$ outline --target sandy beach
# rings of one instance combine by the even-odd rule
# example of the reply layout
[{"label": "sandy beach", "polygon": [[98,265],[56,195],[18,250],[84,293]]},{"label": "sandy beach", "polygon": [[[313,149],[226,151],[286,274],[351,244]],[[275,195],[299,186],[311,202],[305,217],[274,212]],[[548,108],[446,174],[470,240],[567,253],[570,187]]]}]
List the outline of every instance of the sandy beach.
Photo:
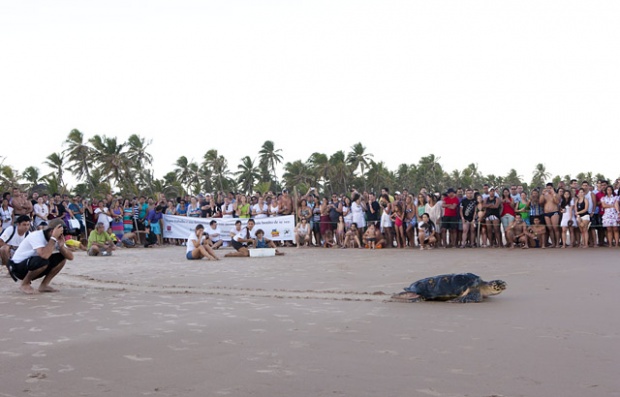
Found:
[{"label": "sandy beach", "polygon": [[[564,249],[532,250],[480,249],[420,251],[416,250],[284,249],[286,256],[269,258],[227,258],[217,262],[184,260],[184,246],[149,249],[124,249],[109,257],[87,257],[82,251],[67,265],[54,284],[60,293],[23,296],[10,278],[0,277],[0,366],[0,396],[429,396],[438,397],[545,396],[620,396],[620,319],[617,306],[620,281],[619,249]],[[487,280],[499,278],[507,282],[508,290],[479,304],[423,303],[386,303],[388,296],[422,277],[455,272],[473,272]]]}]

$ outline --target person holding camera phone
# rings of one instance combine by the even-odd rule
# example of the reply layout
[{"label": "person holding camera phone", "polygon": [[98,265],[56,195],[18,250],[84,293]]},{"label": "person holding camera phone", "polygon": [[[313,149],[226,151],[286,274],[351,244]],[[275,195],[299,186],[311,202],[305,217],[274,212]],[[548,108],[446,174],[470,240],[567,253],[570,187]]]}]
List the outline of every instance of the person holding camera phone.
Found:
[{"label": "person holding camera phone", "polygon": [[63,229],[65,228],[64,220],[58,218],[50,221],[48,225],[47,229],[37,231],[30,233],[18,247],[8,265],[9,272],[14,281],[21,280],[20,290],[27,294],[33,294],[36,292],[31,285],[32,281],[37,279],[43,277],[37,292],[57,292],[57,290],[51,287],[50,283],[55,276],[61,271],[67,260],[73,260],[73,253],[69,250],[65,244]]}]

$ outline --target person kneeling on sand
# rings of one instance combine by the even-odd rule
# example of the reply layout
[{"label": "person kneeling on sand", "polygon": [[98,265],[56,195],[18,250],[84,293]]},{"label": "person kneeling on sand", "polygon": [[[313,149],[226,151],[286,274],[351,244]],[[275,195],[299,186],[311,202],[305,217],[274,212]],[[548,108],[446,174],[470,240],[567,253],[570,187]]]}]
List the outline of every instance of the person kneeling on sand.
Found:
[{"label": "person kneeling on sand", "polygon": [[[55,276],[60,272],[67,260],[73,260],[73,253],[66,247],[63,234],[64,222],[61,218],[51,220],[47,229],[30,233],[20,245],[8,265],[10,275],[15,281],[22,280],[20,287],[21,291],[28,294],[32,294],[36,291],[31,287],[31,282],[36,279],[44,277],[38,289],[39,292],[57,292],[55,288],[50,287],[50,283]],[[57,248],[59,252],[54,252]]]},{"label": "person kneeling on sand", "polygon": [[202,224],[198,224],[193,232],[189,235],[188,240],[186,246],[186,258],[189,260],[196,260],[206,258],[209,260],[220,260],[215,254],[213,250],[206,242],[206,236],[204,232],[204,227]]},{"label": "person kneeling on sand", "polygon": [[255,234],[256,234],[256,247],[257,249],[266,248],[271,248],[275,249],[275,254],[278,255],[283,255],[285,254],[281,252],[276,249],[276,246],[274,242],[264,237],[265,235],[264,231],[262,229],[258,229]]},{"label": "person kneeling on sand", "polygon": [[95,228],[90,234],[88,240],[88,256],[110,256],[112,251],[116,249],[114,242],[111,237],[110,234],[105,231],[105,227],[102,222],[97,223]]},{"label": "person kneeling on sand", "polygon": [[231,241],[232,245],[236,252],[232,252],[225,255],[225,257],[249,257],[250,253],[248,247],[255,244],[255,235],[252,230],[255,225],[254,219],[249,219],[247,223],[246,227],[242,228],[239,233],[234,236]]}]

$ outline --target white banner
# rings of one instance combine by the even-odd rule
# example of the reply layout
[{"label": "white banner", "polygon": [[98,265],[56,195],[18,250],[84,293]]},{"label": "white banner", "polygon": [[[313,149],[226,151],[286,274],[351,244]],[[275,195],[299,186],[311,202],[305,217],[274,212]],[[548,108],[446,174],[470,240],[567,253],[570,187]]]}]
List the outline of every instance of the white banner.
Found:
[{"label": "white banner", "polygon": [[[183,216],[167,215],[163,214],[163,238],[172,238],[187,239],[191,232],[195,231],[195,227],[199,224],[203,225],[205,229],[205,233],[209,234],[211,220],[216,220],[220,230],[222,240],[227,241],[231,240],[230,232],[234,230],[236,221],[242,221],[242,228],[246,225],[248,218],[199,218]],[[293,240],[294,227],[295,227],[293,215],[254,219],[256,224],[253,230],[255,232],[259,229],[263,229],[266,238],[276,241]]]}]

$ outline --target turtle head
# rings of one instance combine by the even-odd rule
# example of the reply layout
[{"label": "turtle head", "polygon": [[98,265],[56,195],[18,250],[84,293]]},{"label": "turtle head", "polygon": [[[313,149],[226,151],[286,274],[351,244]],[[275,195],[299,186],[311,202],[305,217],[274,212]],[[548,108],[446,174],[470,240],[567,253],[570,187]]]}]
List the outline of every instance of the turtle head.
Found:
[{"label": "turtle head", "polygon": [[484,296],[496,295],[500,293],[505,290],[507,287],[507,283],[501,280],[491,280],[493,281],[489,281],[485,287],[482,292]]}]

